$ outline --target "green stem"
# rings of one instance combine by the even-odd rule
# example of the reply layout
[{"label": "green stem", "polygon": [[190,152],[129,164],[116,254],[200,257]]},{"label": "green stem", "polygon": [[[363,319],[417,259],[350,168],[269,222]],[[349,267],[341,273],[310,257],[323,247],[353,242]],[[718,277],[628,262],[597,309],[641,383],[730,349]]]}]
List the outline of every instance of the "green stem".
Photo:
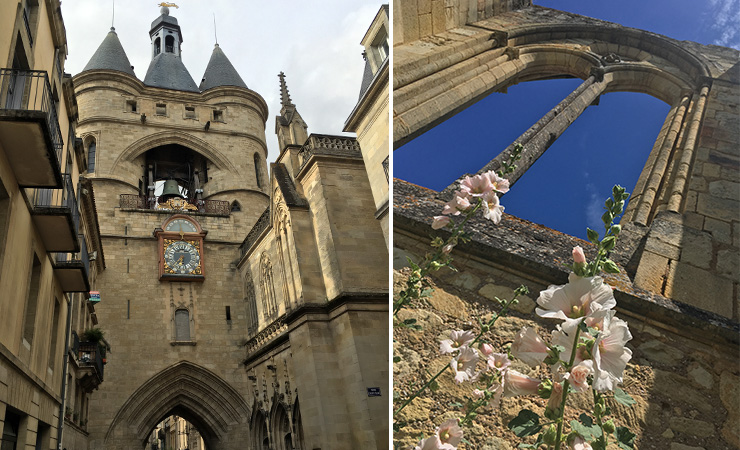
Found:
[{"label": "green stem", "polygon": [[[560,448],[564,418],[564,414],[568,391],[570,384],[567,378],[563,384],[563,394],[559,414],[556,438],[555,450],[559,450]],[[576,328],[572,351],[566,370],[570,370],[574,363],[577,350],[577,346],[580,332],[580,324]]]},{"label": "green stem", "polygon": [[[394,417],[417,397],[437,379],[449,366],[449,364],[445,366],[426,383],[400,406],[393,414]],[[509,308],[513,303],[521,294],[518,289],[514,295],[503,307],[500,313],[496,314],[487,324],[488,329],[493,326],[498,318],[506,314]],[[468,346],[472,346],[480,340],[485,331],[481,330],[475,338]]]},{"label": "green stem", "polygon": [[[594,408],[597,422],[601,430],[604,447],[602,448],[607,448],[608,442],[608,437],[604,430],[603,423],[603,411],[599,411],[599,414],[596,414],[596,408]],[[594,400],[594,406],[596,406],[599,401],[600,396],[592,387],[592,391]]]}]

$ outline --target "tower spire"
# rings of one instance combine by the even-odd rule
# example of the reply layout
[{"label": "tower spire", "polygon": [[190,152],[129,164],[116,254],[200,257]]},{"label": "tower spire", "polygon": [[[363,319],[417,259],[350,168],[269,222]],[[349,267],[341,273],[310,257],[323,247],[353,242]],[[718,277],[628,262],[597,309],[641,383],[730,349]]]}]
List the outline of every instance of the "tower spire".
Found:
[{"label": "tower spire", "polygon": [[285,74],[281,71],[278,75],[280,79],[280,88],[281,104],[284,106],[296,106],[292,104],[285,80]]}]

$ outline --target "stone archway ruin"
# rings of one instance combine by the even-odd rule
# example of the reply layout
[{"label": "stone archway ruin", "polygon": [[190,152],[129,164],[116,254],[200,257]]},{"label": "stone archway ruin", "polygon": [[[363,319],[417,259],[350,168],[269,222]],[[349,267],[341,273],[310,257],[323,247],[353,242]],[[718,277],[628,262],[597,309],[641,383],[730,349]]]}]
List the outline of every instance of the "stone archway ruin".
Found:
[{"label": "stone archway ruin", "polygon": [[213,450],[226,449],[242,449],[244,441],[248,443],[250,410],[242,396],[221,378],[209,370],[187,361],[181,361],[159,372],[139,387],[128,399],[119,410],[106,433],[104,448],[126,450],[143,448],[150,433],[157,423],[165,417],[174,413],[184,418],[198,428],[208,448]]}]

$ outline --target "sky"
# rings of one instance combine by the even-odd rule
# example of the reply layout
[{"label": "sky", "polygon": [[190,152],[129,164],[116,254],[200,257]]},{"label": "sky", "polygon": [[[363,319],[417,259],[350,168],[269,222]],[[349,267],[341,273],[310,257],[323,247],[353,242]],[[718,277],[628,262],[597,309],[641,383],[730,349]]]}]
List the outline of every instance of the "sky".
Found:
[{"label": "sky", "polygon": [[[183,34],[182,55],[183,61],[194,81],[199,84],[214,47],[214,13],[219,45],[250,89],[261,95],[267,103],[269,110],[266,126],[266,135],[270,162],[274,161],[278,153],[277,139],[274,133],[275,116],[279,113],[280,104],[278,72],[285,72],[287,85],[293,102],[308,125],[309,133],[348,135],[341,130],[358,99],[364,64],[360,42],[380,7],[382,2],[366,0],[322,0],[318,2],[253,2],[214,0],[181,0],[176,2],[179,8],[170,7],[170,15],[177,18]],[[113,0],[63,0],[62,9],[67,35],[69,55],[65,65],[65,72],[75,75],[83,69],[110,29],[113,16]],[[138,78],[143,80],[151,58],[150,25],[160,14],[159,0],[117,0],[113,25]]]},{"label": "sky", "polygon": [[[631,192],[669,110],[669,105],[646,94],[620,92],[603,95],[598,106],[590,106],[560,137],[501,200],[506,212],[584,239],[587,226],[603,234],[603,203],[611,194],[612,185],[619,184]],[[510,87],[507,94],[493,93],[419,137],[394,151],[394,176],[435,190],[443,189],[464,173],[474,173],[505,148],[580,84],[580,79],[560,79],[523,83]],[[575,0],[535,0],[535,4],[576,13],[651,31],[681,40],[692,40],[701,43],[740,47],[740,0],[719,1],[671,0],[625,0],[618,2]]]}]

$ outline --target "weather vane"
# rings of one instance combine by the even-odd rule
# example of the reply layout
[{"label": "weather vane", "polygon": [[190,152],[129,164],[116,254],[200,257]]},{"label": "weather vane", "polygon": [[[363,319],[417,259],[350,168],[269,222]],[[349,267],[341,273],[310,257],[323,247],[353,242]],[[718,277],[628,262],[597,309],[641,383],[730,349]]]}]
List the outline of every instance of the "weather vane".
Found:
[{"label": "weather vane", "polygon": [[178,5],[174,4],[176,3],[171,3],[163,2],[159,4],[156,6],[167,7],[174,7],[178,9],[179,9]]}]

